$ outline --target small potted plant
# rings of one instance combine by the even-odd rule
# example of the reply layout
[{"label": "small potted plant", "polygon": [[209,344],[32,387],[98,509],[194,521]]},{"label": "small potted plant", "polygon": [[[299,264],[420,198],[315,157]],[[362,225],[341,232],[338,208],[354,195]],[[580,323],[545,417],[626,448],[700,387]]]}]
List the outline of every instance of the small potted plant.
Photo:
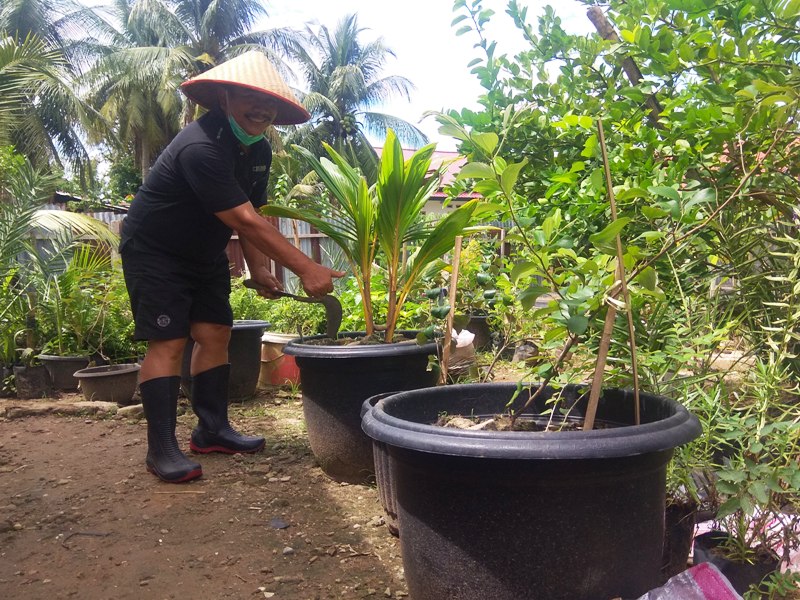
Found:
[{"label": "small potted plant", "polygon": [[715,409],[715,421],[712,425],[715,463],[711,468],[710,487],[716,508],[711,530],[696,537],[694,543],[694,562],[711,562],[717,566],[741,595],[760,586],[762,581],[790,561],[790,554],[800,547],[800,480],[796,459],[800,452],[800,409],[797,404],[782,398],[781,389],[790,378],[788,373],[772,373],[769,365],[759,361],[744,388],[744,397],[738,403],[722,400]]},{"label": "small potted plant", "polygon": [[[454,247],[455,238],[468,230],[477,207],[475,200],[468,202],[437,221],[426,219],[422,213],[426,202],[440,184],[440,173],[430,171],[434,145],[425,146],[406,159],[394,133],[389,130],[378,167],[378,181],[370,187],[365,177],[330,146],[325,146],[330,158],[317,158],[303,148],[294,148],[309,162],[325,190],[299,199],[297,207],[267,206],[263,210],[266,215],[293,218],[308,222],[339,246],[357,283],[367,331],[357,335],[342,335],[336,344],[324,344],[319,340],[292,341],[285,348],[286,353],[295,356],[301,375],[304,410],[310,443],[315,456],[327,474],[339,480],[361,482],[371,477],[373,471],[372,444],[360,429],[361,403],[368,398],[383,392],[434,385],[438,377],[428,366],[430,356],[436,353],[435,343],[417,344],[415,333],[397,331],[398,318],[405,303],[429,268]],[[380,269],[387,285],[385,322],[379,324],[373,294],[373,275]]]},{"label": "small potted plant", "polygon": [[74,390],[78,388],[78,380],[73,376],[74,372],[87,367],[100,348],[105,315],[106,293],[102,282],[111,268],[111,259],[108,253],[88,245],[83,245],[76,248],[63,272],[42,272],[37,288],[38,304],[36,309],[43,335],[48,338],[39,357],[49,372],[55,388],[61,390]]}]

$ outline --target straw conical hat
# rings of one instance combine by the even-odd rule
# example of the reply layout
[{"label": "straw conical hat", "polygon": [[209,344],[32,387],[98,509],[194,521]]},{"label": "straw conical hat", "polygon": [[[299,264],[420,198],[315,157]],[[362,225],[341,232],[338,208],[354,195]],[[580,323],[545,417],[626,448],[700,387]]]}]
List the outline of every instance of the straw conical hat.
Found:
[{"label": "straw conical hat", "polygon": [[252,50],[231,59],[183,83],[180,88],[186,96],[206,108],[210,109],[218,106],[218,92],[221,85],[235,85],[255,90],[268,95],[277,102],[278,110],[274,124],[279,125],[297,124],[310,120],[310,115],[297,100],[288,86],[282,79],[274,67],[260,51]]}]

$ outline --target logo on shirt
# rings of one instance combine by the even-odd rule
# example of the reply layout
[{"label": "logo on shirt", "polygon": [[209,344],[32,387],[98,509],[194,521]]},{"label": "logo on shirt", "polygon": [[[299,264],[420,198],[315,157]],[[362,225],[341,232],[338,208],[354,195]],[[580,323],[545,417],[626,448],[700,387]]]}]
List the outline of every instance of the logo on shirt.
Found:
[{"label": "logo on shirt", "polygon": [[252,169],[253,172],[266,172],[267,170],[267,166],[265,165],[257,165],[259,166],[254,166]]},{"label": "logo on shirt", "polygon": [[171,318],[167,315],[163,314],[158,316],[156,321],[158,326],[162,328],[164,328],[168,326],[171,322]]}]

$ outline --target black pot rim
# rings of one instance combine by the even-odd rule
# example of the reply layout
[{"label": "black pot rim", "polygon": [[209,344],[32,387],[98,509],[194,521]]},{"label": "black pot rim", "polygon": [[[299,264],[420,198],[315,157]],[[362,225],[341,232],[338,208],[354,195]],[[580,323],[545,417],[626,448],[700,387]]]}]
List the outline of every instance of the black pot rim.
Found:
[{"label": "black pot rim", "polygon": [[37,355],[38,360],[55,361],[69,362],[71,361],[86,360],[90,359],[88,355],[60,355],[44,354]]},{"label": "black pot rim", "polygon": [[397,393],[380,400],[363,417],[362,428],[374,440],[398,447],[429,453],[457,456],[482,458],[563,460],[574,459],[618,458],[671,450],[698,437],[702,431],[698,419],[677,402],[666,397],[649,394],[641,394],[652,401],[666,404],[670,414],[667,418],[648,423],[585,431],[539,432],[521,432],[476,431],[446,428],[399,418],[390,414],[395,408],[422,396],[428,396],[446,393],[453,394],[474,390],[476,386],[482,386],[488,391],[515,390],[517,383],[486,383],[444,386]]},{"label": "black pot rim", "polygon": [[[303,343],[304,340],[312,340],[327,339],[327,335],[320,335],[304,338],[295,338],[284,346],[284,353],[303,358],[343,359],[348,358],[369,358],[387,356],[402,356],[424,354],[430,355],[437,353],[437,344],[433,342],[417,345],[415,338],[418,332],[402,330],[395,333],[403,335],[409,340],[403,342],[347,346],[335,346],[311,345]],[[354,338],[366,336],[365,332],[340,332],[338,338],[350,337]]]},{"label": "black pot rim", "polygon": [[77,379],[85,378],[94,378],[103,377],[111,375],[119,375],[137,372],[142,368],[138,363],[132,363],[128,364],[106,365],[85,368],[77,371],[72,375]]}]

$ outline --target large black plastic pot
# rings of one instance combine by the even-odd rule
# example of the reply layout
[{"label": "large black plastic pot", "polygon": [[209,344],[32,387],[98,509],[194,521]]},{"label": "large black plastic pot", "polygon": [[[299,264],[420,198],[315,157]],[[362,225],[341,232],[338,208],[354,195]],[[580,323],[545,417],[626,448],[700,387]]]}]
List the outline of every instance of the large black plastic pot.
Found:
[{"label": "large black plastic pot", "polygon": [[[436,352],[436,343],[418,345],[414,340],[415,332],[398,332],[408,337],[408,341],[388,344],[336,346],[307,344],[295,339],[285,346],[284,353],[294,356],[300,373],[304,415],[309,442],[313,453],[324,472],[337,481],[363,484],[374,477],[372,442],[361,429],[361,406],[366,399],[383,392],[409,390],[431,386],[436,383],[436,374],[428,370],[428,357]],[[352,337],[364,334],[339,334]],[[312,339],[323,339],[323,335]]]},{"label": "large black plastic pot", "polygon": [[[390,456],[386,444],[372,439],[375,479],[380,502],[385,512],[387,528],[392,535],[399,536],[399,529],[397,521],[396,495],[391,472]],[[397,392],[386,392],[370,397],[362,403],[361,418],[368,412],[382,399]]]},{"label": "large black plastic pot", "polygon": [[[231,366],[229,385],[229,401],[241,400],[253,396],[256,392],[261,366],[261,339],[264,332],[269,326],[268,322],[261,320],[236,320],[233,324],[228,350],[229,362]],[[184,351],[181,385],[186,396],[191,397],[190,363],[194,342],[190,337]]]},{"label": "large black plastic pot", "polygon": [[[632,393],[611,388],[602,394],[598,414],[601,423],[621,425],[588,431],[534,432],[506,432],[448,429],[431,425],[440,414],[491,415],[503,413],[517,388],[516,383],[458,385],[399,393],[380,400],[363,418],[365,432],[388,447],[396,498],[405,575],[413,600],[518,600],[524,598],[587,600],[637,597],[659,586],[664,527],[666,467],[674,448],[700,435],[699,421],[675,401],[642,393],[642,425],[633,425]],[[573,414],[583,415],[587,400],[578,387],[563,388],[558,408],[574,406]],[[539,416],[553,392],[548,390],[530,413]],[[515,402],[518,407],[528,395],[525,390]]]}]

